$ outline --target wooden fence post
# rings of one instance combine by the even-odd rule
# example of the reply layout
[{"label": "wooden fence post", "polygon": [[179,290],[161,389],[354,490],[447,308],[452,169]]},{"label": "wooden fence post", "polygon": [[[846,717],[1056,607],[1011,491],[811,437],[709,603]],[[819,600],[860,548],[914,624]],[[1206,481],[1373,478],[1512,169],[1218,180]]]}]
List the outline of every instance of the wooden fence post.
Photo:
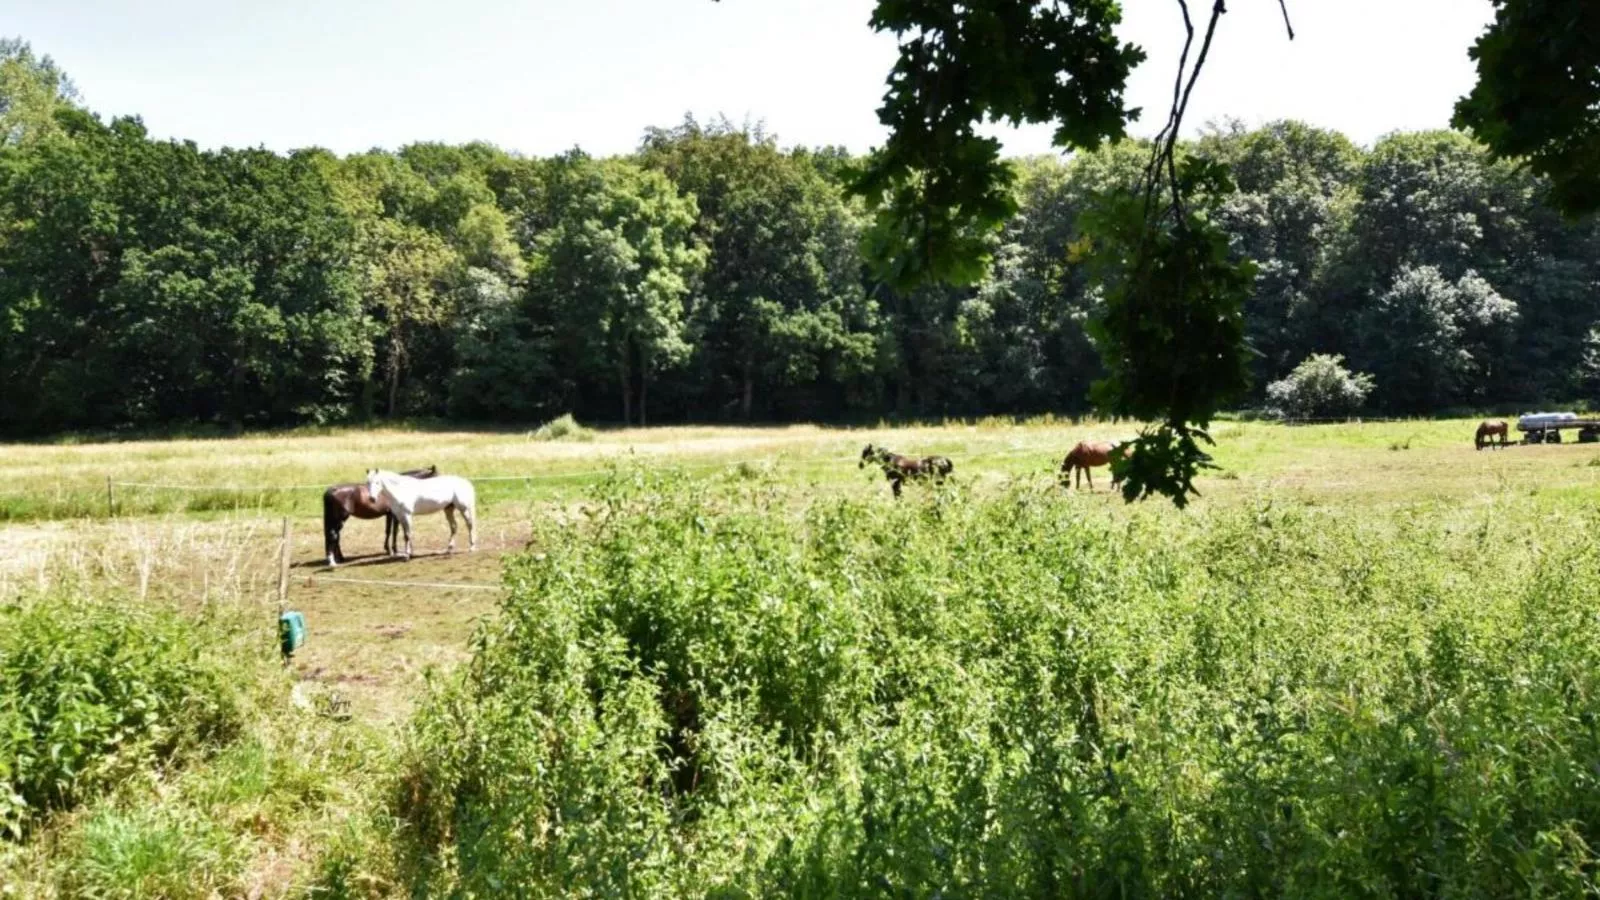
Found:
[{"label": "wooden fence post", "polygon": [[108,518],[114,517],[114,500],[112,478],[108,475],[106,478],[106,485],[108,508]]},{"label": "wooden fence post", "polygon": [[282,521],[282,534],[280,546],[280,562],[277,595],[280,615],[286,608],[289,577],[291,548],[290,543],[291,532],[289,517],[284,517]]}]

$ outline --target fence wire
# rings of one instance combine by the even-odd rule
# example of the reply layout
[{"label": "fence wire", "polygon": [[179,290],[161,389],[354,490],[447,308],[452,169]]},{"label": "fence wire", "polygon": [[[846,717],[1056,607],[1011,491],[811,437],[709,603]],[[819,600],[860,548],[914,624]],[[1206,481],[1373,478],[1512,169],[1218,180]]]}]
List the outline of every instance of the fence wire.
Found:
[{"label": "fence wire", "polygon": [[318,575],[307,576],[313,583],[326,582],[411,588],[423,588],[457,590],[485,590],[498,591],[504,588],[500,585],[489,585],[478,583],[446,583],[353,578]]}]

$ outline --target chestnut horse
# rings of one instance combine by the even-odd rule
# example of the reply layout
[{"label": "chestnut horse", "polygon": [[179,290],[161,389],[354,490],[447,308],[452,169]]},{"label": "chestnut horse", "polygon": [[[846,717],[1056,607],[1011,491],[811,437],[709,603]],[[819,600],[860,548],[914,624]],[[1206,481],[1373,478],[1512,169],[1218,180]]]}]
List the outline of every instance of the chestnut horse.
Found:
[{"label": "chestnut horse", "polygon": [[[1081,441],[1066,456],[1061,467],[1060,481],[1063,487],[1069,487],[1069,481],[1075,481],[1073,487],[1081,487],[1082,479],[1087,478],[1091,491],[1094,490],[1091,468],[1108,465],[1114,452],[1120,446],[1120,442],[1102,441]],[[1120,480],[1114,477],[1112,481],[1114,487]]]},{"label": "chestnut horse", "polygon": [[[1476,449],[1481,450],[1486,444],[1492,446],[1506,446],[1509,430],[1507,422],[1503,420],[1483,421],[1477,428],[1474,441]],[[1491,439],[1496,436],[1500,437],[1497,443]]]},{"label": "chestnut horse", "polygon": [[944,456],[932,456],[917,458],[902,456],[886,449],[868,444],[862,452],[858,468],[863,468],[869,461],[874,462],[882,468],[896,498],[900,497],[903,482],[909,479],[930,479],[937,483],[942,483],[945,477],[953,472],[953,462]]},{"label": "chestnut horse", "polygon": [[[323,514],[325,538],[325,550],[329,567],[345,562],[340,540],[344,523],[352,516],[363,519],[386,518],[384,552],[390,556],[398,547],[399,521],[391,512],[387,503],[371,495],[366,483],[346,483],[331,486],[325,491],[323,499]],[[425,469],[412,470],[403,474],[417,478],[430,478],[437,474],[437,466],[430,466]]]}]

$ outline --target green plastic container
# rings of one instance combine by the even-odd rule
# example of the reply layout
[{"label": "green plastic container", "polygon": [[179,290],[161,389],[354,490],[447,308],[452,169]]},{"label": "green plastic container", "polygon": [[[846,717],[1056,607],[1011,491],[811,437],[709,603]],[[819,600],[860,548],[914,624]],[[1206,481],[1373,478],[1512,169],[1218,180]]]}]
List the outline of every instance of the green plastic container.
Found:
[{"label": "green plastic container", "polygon": [[298,648],[304,644],[306,636],[306,628],[303,615],[297,611],[286,611],[280,614],[279,627],[280,646],[283,657],[287,660]]}]

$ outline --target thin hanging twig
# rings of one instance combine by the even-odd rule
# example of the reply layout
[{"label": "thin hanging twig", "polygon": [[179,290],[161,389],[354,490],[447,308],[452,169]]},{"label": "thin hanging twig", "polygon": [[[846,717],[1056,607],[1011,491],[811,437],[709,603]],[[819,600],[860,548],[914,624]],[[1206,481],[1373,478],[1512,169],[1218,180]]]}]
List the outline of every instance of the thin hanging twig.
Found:
[{"label": "thin hanging twig", "polygon": [[1194,30],[1186,0],[1177,0],[1182,11],[1187,34],[1174,87],[1174,98],[1167,124],[1156,136],[1151,161],[1146,171],[1146,201],[1147,213],[1162,176],[1164,167],[1171,204],[1168,210],[1177,213],[1181,224],[1184,206],[1176,169],[1175,154],[1181,131],[1181,126],[1193,88],[1206,61],[1220,17],[1227,12],[1224,0],[1215,0],[1200,50],[1191,70],[1188,66],[1188,58],[1194,36]]},{"label": "thin hanging twig", "polygon": [[1145,197],[1146,219],[1150,218],[1150,213],[1159,185],[1163,153],[1170,135],[1175,133],[1177,128],[1176,118],[1179,109],[1185,75],[1188,65],[1188,58],[1194,38],[1194,29],[1186,0],[1177,0],[1182,12],[1186,35],[1175,77],[1173,99],[1166,123],[1153,139],[1153,153],[1145,171]]}]

